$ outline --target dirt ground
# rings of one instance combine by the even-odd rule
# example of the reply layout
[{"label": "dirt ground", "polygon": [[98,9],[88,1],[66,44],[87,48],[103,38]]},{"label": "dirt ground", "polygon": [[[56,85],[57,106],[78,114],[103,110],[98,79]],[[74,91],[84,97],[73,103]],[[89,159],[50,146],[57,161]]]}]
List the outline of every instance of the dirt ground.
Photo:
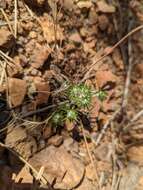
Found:
[{"label": "dirt ground", "polygon": [[[18,0],[0,0],[0,190],[55,190],[143,190],[143,85],[143,33],[141,29],[143,28],[143,2],[138,0]],[[50,121],[51,116],[58,108],[59,103],[65,99],[61,95],[67,84],[84,84],[95,92],[103,90],[106,92],[106,98],[102,101],[96,96],[92,97],[91,104],[89,108],[79,110],[80,116],[80,121],[76,122],[66,122],[60,126],[53,126]]]}]

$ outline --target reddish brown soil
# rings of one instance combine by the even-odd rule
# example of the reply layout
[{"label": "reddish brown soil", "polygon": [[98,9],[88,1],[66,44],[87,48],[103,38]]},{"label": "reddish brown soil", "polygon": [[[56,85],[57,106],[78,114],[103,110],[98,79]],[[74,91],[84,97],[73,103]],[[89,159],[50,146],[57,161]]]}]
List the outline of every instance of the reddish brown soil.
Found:
[{"label": "reddish brown soil", "polygon": [[[123,2],[111,0],[104,1],[104,0],[95,1],[57,0],[23,0],[16,1],[8,0],[0,0],[0,120],[0,146],[0,189],[3,190],[51,189],[80,190],[118,190],[139,190],[143,189],[143,144],[142,146],[143,137],[142,132],[143,126],[142,111],[139,118],[132,122],[137,113],[143,109],[143,54],[142,31],[136,32],[116,48],[113,51],[110,55],[105,57],[96,63],[86,79],[84,78],[94,62],[103,56],[105,48],[111,47],[134,28],[143,23],[143,3],[138,0],[134,0]],[[47,118],[56,108],[44,109],[48,106],[55,105],[58,101],[65,84],[66,83],[78,84],[82,81],[94,91],[104,89],[108,93],[106,98],[102,103],[97,97],[93,96],[90,108],[85,110],[80,110],[83,116],[82,121],[84,129],[78,124],[68,122],[61,128],[53,128]],[[113,119],[111,119],[119,109],[120,110]],[[126,80],[130,82],[126,86]],[[129,74],[130,66],[132,69]]]}]

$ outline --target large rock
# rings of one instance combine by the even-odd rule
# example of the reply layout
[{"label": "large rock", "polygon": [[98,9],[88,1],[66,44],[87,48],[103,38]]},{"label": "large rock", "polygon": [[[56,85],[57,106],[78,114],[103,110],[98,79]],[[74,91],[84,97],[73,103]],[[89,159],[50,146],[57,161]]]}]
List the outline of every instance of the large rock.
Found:
[{"label": "large rock", "polygon": [[30,164],[38,170],[38,172],[42,165],[46,169],[43,171],[45,171],[44,175],[51,185],[55,181],[54,188],[59,189],[63,189],[67,190],[72,189],[77,186],[81,181],[83,178],[85,169],[84,166],[80,160],[72,157],[65,149],[64,146],[57,148],[53,146],[49,146],[49,147],[41,151],[34,156],[29,160]]}]

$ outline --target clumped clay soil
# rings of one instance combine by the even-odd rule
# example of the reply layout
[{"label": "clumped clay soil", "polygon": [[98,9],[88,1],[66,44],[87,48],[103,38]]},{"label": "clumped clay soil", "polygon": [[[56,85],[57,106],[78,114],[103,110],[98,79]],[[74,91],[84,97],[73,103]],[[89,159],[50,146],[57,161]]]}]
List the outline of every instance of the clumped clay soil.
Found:
[{"label": "clumped clay soil", "polygon": [[[31,189],[48,190],[143,190],[143,82],[143,38],[142,34],[143,10],[143,3],[138,0],[123,1],[115,0],[40,0],[0,0],[0,190],[27,190]],[[90,106],[80,109],[73,107],[78,110],[78,120],[72,121],[67,119],[57,125],[51,122],[53,115],[59,111],[59,107],[66,99],[68,85],[84,85],[94,92],[92,96]],[[125,39],[120,41],[126,35]]]}]

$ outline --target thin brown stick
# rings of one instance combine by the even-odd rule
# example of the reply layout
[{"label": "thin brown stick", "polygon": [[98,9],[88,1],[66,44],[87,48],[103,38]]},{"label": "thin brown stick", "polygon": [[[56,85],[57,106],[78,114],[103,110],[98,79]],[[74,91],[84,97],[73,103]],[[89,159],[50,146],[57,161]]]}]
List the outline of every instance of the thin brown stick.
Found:
[{"label": "thin brown stick", "polygon": [[99,183],[99,178],[96,166],[95,165],[94,161],[90,152],[87,141],[84,129],[82,124],[81,123],[81,127],[83,135],[83,136],[85,143],[85,144],[87,151],[88,154],[93,168],[95,172],[94,171],[96,179],[99,187],[99,189],[101,189],[101,185]]},{"label": "thin brown stick", "polygon": [[44,168],[45,169],[43,165],[40,169],[36,178],[36,180],[40,180],[44,172]]},{"label": "thin brown stick", "polygon": [[14,0],[14,5],[15,9],[14,14],[14,33],[16,39],[17,37],[17,22],[18,24],[17,19],[18,12],[17,7],[17,0]]},{"label": "thin brown stick", "polygon": [[[23,21],[29,21],[29,18],[31,17],[28,16],[20,19],[18,20],[20,21],[16,21],[19,23]],[[5,26],[9,25],[8,24],[7,22],[1,21],[0,23],[0,27]],[[14,21],[9,21],[9,22],[11,25],[14,24]],[[14,36],[14,32],[13,30],[13,34]]]},{"label": "thin brown stick", "polygon": [[8,60],[10,62],[6,62],[11,66],[14,66],[11,64],[15,64],[14,60],[2,51],[0,49],[0,55],[4,60]]},{"label": "thin brown stick", "polygon": [[[123,97],[122,104],[122,109],[125,110],[125,107],[126,109],[128,103],[128,99],[129,89],[131,81],[131,75],[133,68],[134,64],[133,61],[132,48],[131,37],[129,37],[128,42],[128,63],[126,79],[125,84]],[[129,24],[128,29],[128,31],[130,31],[134,23],[132,20]]]},{"label": "thin brown stick", "polygon": [[96,140],[97,141],[93,141],[96,146],[98,146],[100,142],[108,127],[116,117],[118,113],[119,113],[121,109],[118,109],[112,116],[105,124],[102,129]]},{"label": "thin brown stick", "polygon": [[7,63],[5,61],[4,64],[1,60],[0,62],[1,62],[2,71],[1,72],[0,81],[0,85],[2,85],[5,77],[5,71]]},{"label": "thin brown stick", "polygon": [[131,120],[130,123],[131,121],[131,123],[136,121],[137,120],[142,116],[143,116],[143,109],[137,113]]},{"label": "thin brown stick", "polygon": [[143,116],[143,109],[136,114],[135,115],[130,121],[127,126],[126,125],[123,129],[124,132],[128,132],[130,129],[131,124],[132,124],[136,121],[142,116]]},{"label": "thin brown stick", "polygon": [[33,19],[34,17],[34,15],[30,8],[24,3],[24,5],[29,14]]},{"label": "thin brown stick", "polygon": [[128,103],[128,100],[129,88],[131,81],[131,75],[133,67],[133,66],[132,62],[129,62],[127,73],[125,84],[123,97],[122,104],[122,109],[125,109]]},{"label": "thin brown stick", "polygon": [[0,9],[6,21],[9,28],[9,29],[14,36],[13,28],[12,30],[11,22],[10,22],[8,17],[7,16],[5,12],[1,7]]},{"label": "thin brown stick", "polygon": [[127,39],[127,38],[135,33],[140,30],[143,29],[143,25],[141,25],[137,27],[131,31],[120,40],[114,45],[115,46],[105,48],[104,52],[102,57],[101,57],[91,64],[91,65],[88,69],[83,78],[81,81],[82,82],[84,82],[88,77],[89,79],[89,76],[91,72],[94,68],[95,64],[96,64],[104,59],[104,58],[112,53],[113,53],[113,52],[115,49],[116,48]]}]

